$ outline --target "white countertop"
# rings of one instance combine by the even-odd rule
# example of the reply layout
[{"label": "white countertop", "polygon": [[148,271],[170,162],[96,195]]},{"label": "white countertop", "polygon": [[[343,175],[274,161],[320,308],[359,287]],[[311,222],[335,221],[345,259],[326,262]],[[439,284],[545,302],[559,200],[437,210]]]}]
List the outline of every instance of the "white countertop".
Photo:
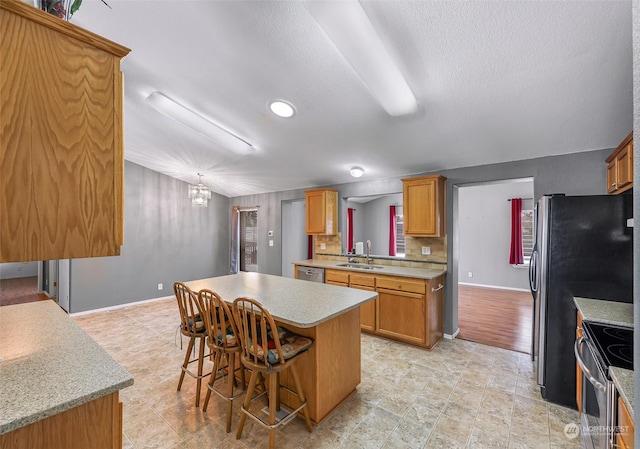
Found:
[{"label": "white countertop", "polygon": [[416,278],[429,280],[434,279],[446,273],[446,269],[434,269],[407,267],[391,265],[386,265],[374,264],[383,268],[375,269],[363,269],[338,266],[347,263],[346,261],[314,259],[307,260],[292,262],[297,265],[320,268],[325,268],[349,271],[365,272],[377,275],[386,275],[406,277]]},{"label": "white countertop", "polygon": [[261,303],[277,321],[302,328],[310,328],[374,299],[378,296],[376,292],[355,289],[271,275],[248,272],[240,272],[236,274],[185,282],[194,292],[206,288],[218,293],[227,303],[232,303],[235,298],[243,296],[254,299]]},{"label": "white countertop", "polygon": [[574,298],[574,302],[584,318],[584,320],[609,324],[632,327],[634,326],[633,311],[633,304],[587,298]]},{"label": "white countertop", "polygon": [[90,337],[52,301],[40,301],[30,303],[0,307],[0,356],[3,360],[0,364],[0,435],[115,392],[133,384],[133,377]]}]

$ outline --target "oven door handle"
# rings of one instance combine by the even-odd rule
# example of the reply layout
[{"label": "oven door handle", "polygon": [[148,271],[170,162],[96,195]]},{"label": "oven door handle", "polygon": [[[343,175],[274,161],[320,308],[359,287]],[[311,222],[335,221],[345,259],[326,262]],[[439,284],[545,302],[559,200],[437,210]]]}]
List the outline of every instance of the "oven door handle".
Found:
[{"label": "oven door handle", "polygon": [[582,336],[575,340],[574,351],[577,363],[578,363],[583,373],[587,378],[592,385],[598,390],[604,394],[608,393],[607,392],[607,386],[598,381],[592,374],[590,370],[586,366],[581,356],[579,347],[584,343],[586,343],[584,336]]}]

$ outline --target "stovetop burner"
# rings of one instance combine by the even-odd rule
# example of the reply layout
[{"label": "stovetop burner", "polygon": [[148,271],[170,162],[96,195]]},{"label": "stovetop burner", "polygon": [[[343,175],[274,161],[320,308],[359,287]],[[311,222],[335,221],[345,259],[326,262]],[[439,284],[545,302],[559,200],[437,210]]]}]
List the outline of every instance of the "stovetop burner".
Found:
[{"label": "stovetop burner", "polygon": [[633,370],[633,329],[616,325],[588,322],[583,322],[583,328],[588,337],[595,343],[602,358],[607,366],[613,366]]}]

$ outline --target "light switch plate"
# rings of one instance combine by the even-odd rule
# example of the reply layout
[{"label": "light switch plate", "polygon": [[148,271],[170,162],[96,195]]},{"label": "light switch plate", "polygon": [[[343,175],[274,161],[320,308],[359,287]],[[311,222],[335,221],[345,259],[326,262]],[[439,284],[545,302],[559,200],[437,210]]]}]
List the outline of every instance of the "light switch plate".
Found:
[{"label": "light switch plate", "polygon": [[269,246],[272,247],[274,246],[274,240],[270,239],[269,242]]},{"label": "light switch plate", "polygon": [[163,290],[163,285],[162,283],[158,283],[158,290]]},{"label": "light switch plate", "polygon": [[631,219],[627,219],[627,227],[634,227],[634,218],[629,218]]},{"label": "light switch plate", "polygon": [[322,250],[326,249],[326,245],[325,243],[321,243],[320,245],[320,249],[324,249]]},{"label": "light switch plate", "polygon": [[430,247],[428,246],[422,246],[422,255],[430,255],[431,253]]}]

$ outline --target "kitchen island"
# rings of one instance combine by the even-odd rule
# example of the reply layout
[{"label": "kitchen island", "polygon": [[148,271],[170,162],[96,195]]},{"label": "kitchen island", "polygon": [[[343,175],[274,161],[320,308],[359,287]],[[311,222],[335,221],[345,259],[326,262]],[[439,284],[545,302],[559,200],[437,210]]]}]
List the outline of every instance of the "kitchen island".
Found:
[{"label": "kitchen island", "polygon": [[0,409],[0,448],[25,449],[63,448],[68,449],[114,449],[122,446],[122,410],[118,391],[133,384],[133,377],[112,358],[51,300],[0,307]]},{"label": "kitchen island", "polygon": [[[360,305],[377,298],[377,293],[257,273],[241,272],[237,274],[186,282],[189,287],[195,292],[205,288],[214,291],[229,303],[242,296],[257,300],[271,313],[278,325],[282,325],[294,332],[315,339],[315,344],[298,360],[298,370],[304,393],[307,398],[310,417],[314,425],[322,422],[344,401],[354,393],[361,378]],[[295,397],[283,392],[281,400],[287,407],[296,407]],[[291,386],[293,380],[283,374],[282,381]]]}]

